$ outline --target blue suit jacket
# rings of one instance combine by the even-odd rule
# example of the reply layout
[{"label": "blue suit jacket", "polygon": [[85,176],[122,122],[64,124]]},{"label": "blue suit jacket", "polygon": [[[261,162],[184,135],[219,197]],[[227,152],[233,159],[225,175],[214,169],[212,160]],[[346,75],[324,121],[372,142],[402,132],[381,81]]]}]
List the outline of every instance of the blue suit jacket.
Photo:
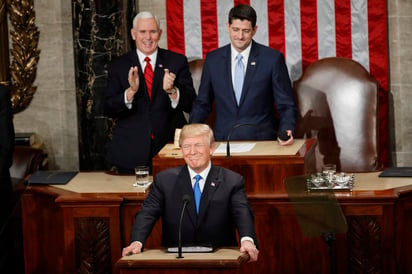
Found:
[{"label": "blue suit jacket", "polygon": [[230,44],[211,52],[206,56],[198,95],[193,106],[190,118],[191,123],[205,122],[212,108],[213,100],[216,104],[216,118],[214,132],[216,140],[225,140],[233,127],[238,124],[257,124],[261,128],[251,127],[240,127],[233,132],[230,139],[248,140],[275,139],[277,130],[295,130],[297,115],[297,111],[290,80],[284,58],[280,52],[252,41],[252,44],[247,66],[240,104],[238,106],[235,98],[231,70],[231,49]]},{"label": "blue suit jacket", "polygon": [[[107,158],[108,162],[121,168],[133,170],[135,166],[150,164],[151,158],[158,153],[163,146],[174,139],[175,128],[181,128],[186,122],[182,111],[191,112],[192,103],[196,96],[188,64],[187,58],[183,55],[159,48],[154,69],[152,96],[150,100],[147,90],[142,69],[138,60],[137,52],[133,50],[122,56],[109,67],[107,91],[105,99],[105,112],[108,116],[116,119],[112,135],[112,141],[108,148]],[[175,85],[180,91],[180,99],[177,108],[172,109],[170,98],[163,89],[163,80],[165,67],[176,74]],[[127,108],[124,101],[124,91],[129,88],[128,77],[128,72],[131,66],[138,66],[138,70],[140,83],[138,92],[134,96],[131,110]],[[153,140],[150,139],[153,132]]]},{"label": "blue suit jacket", "polygon": [[244,178],[239,174],[224,168],[212,165],[204,186],[201,198],[199,216],[196,212],[193,191],[187,166],[176,167],[161,172],[157,174],[148,196],[145,200],[141,209],[135,218],[130,242],[139,241],[144,244],[157,220],[161,217],[162,223],[162,246],[177,246],[180,216],[183,208],[183,196],[189,195],[191,199],[184,214],[182,225],[182,242],[184,246],[198,245],[227,246],[238,246],[236,235],[236,229],[240,237],[249,236],[253,238],[256,246],[258,246],[254,224],[254,215],[245,193],[244,184]]}]

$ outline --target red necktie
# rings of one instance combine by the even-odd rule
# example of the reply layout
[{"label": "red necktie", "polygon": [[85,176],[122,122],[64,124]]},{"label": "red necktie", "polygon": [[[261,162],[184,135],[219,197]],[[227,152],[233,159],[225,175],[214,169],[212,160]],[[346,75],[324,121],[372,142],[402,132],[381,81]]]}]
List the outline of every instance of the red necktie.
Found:
[{"label": "red necktie", "polygon": [[153,70],[150,62],[150,58],[148,57],[147,56],[144,60],[146,61],[146,67],[145,65],[144,75],[148,92],[149,96],[150,97],[151,97],[152,87],[153,74]]}]

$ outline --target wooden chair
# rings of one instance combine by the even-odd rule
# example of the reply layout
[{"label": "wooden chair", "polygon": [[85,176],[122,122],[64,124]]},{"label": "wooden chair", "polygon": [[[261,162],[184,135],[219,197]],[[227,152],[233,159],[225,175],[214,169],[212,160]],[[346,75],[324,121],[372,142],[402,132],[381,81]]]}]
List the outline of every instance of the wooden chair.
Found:
[{"label": "wooden chair", "polygon": [[382,169],[379,160],[379,152],[378,131],[379,127],[378,102],[378,82],[372,78],[362,65],[351,59],[335,57],[331,57],[316,61],[307,67],[300,79],[294,82],[293,86],[297,102],[299,115],[296,133],[296,138],[317,138],[318,144],[316,151],[316,161],[317,169],[319,172],[325,163],[335,163],[338,171],[351,172],[367,172]]}]

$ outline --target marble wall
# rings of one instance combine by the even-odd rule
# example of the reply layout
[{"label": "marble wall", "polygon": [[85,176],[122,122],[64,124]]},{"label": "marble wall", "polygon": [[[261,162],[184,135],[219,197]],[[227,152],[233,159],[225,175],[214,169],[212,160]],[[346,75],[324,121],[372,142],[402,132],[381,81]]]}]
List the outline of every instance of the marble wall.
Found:
[{"label": "marble wall", "polygon": [[37,139],[44,144],[44,148],[49,156],[49,164],[52,169],[78,170],[79,166],[77,109],[76,104],[73,50],[72,17],[71,1],[35,0],[36,24],[40,32],[39,47],[41,51],[37,71],[37,77],[34,85],[38,87],[30,106],[14,116],[15,132],[37,132]]},{"label": "marble wall", "polygon": [[392,0],[388,2],[388,34],[390,77],[390,126],[389,130],[391,142],[390,149],[393,164],[399,166],[412,166],[412,110],[411,106],[412,98],[412,7],[412,1],[408,0]]},{"label": "marble wall", "polygon": [[[34,0],[36,15],[36,23],[40,32],[39,48],[41,52],[36,81],[37,91],[32,102],[28,108],[22,112],[15,115],[14,121],[17,132],[28,131],[33,131],[38,134],[39,140],[43,142],[50,159],[50,167],[54,169],[80,169],[79,144],[78,139],[82,131],[78,130],[81,125],[77,108],[76,95],[76,86],[72,16],[72,1],[56,0]],[[388,4],[388,37],[390,68],[390,148],[392,165],[405,166],[412,166],[412,109],[409,105],[412,100],[412,39],[412,0],[390,0]],[[160,46],[167,48],[165,0],[137,0],[137,10],[150,10],[159,16],[163,30]],[[96,132],[90,131],[88,136],[99,136]],[[92,167],[95,159],[85,159],[89,161]],[[83,2],[78,0],[73,2]]]}]

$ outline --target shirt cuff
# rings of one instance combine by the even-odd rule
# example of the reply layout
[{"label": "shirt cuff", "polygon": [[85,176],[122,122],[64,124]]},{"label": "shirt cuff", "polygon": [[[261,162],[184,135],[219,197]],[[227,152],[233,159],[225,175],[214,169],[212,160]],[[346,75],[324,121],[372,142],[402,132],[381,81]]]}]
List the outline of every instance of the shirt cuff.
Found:
[{"label": "shirt cuff", "polygon": [[254,245],[254,241],[253,238],[252,238],[248,236],[243,236],[245,237],[242,237],[240,242],[242,243],[243,241],[248,240],[252,242]]},{"label": "shirt cuff", "polygon": [[127,99],[127,88],[124,93],[124,100],[125,104],[128,109],[131,109],[132,107],[133,97],[129,102]]},{"label": "shirt cuff", "polygon": [[176,86],[176,95],[177,93],[176,99],[172,99],[169,95],[169,97],[171,101],[171,106],[174,110],[177,106],[180,98],[180,92],[178,88]]}]

